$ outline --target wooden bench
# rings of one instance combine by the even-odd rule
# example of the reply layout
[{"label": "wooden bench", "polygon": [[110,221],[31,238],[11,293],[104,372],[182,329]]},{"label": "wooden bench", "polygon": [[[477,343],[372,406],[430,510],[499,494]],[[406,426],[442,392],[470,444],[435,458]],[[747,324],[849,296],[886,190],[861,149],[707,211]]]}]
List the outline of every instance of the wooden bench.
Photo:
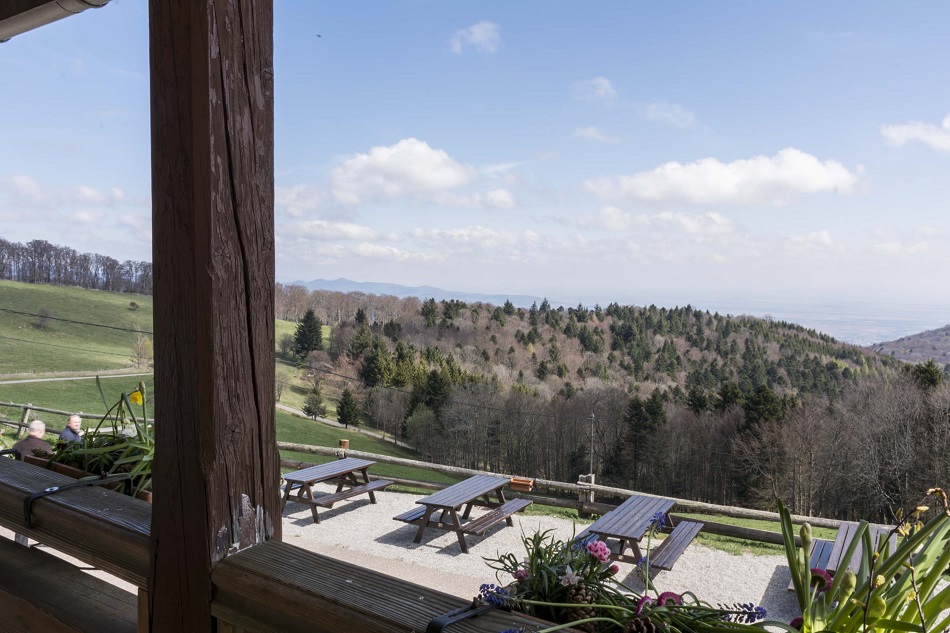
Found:
[{"label": "wooden bench", "polygon": [[[832,541],[821,539],[815,539],[812,543],[812,549],[809,561],[809,569],[819,568],[820,569],[827,569],[834,543]],[[794,579],[789,584],[788,591],[794,591]]]},{"label": "wooden bench", "polygon": [[330,508],[337,502],[360,494],[369,493],[371,503],[376,503],[374,491],[384,489],[394,483],[390,480],[378,479],[370,482],[337,492],[317,496],[310,503],[323,507]]},{"label": "wooden bench", "polygon": [[533,503],[531,500],[523,499],[511,499],[502,505],[479,517],[463,525],[462,528],[463,533],[481,536],[488,529],[502,520],[506,520],[508,526],[513,526],[511,516],[516,513],[522,510]]},{"label": "wooden bench", "polygon": [[394,517],[394,520],[402,521],[410,524],[418,521],[422,518],[426,511],[425,506],[419,506]]},{"label": "wooden bench", "polygon": [[672,531],[669,536],[650,553],[650,567],[669,571],[677,560],[700,531],[703,525],[701,522],[681,521]]}]

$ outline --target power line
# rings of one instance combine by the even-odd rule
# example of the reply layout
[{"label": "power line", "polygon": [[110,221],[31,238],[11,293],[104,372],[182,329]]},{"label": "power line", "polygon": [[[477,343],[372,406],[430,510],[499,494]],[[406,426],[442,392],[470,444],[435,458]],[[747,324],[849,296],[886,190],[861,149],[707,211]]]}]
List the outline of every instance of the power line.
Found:
[{"label": "power line", "polygon": [[91,326],[110,329],[127,332],[153,335],[153,332],[149,331],[126,328],[116,326],[79,321],[70,319],[63,318],[20,311],[8,308],[0,307],[0,310],[20,315],[29,316],[75,324]]},{"label": "power line", "polygon": [[131,354],[122,354],[97,350],[93,350],[66,346],[22,339],[0,335],[0,339],[4,339],[27,343],[52,347],[77,351],[82,351],[92,353],[112,355],[117,356],[121,356],[125,358],[129,358]]}]

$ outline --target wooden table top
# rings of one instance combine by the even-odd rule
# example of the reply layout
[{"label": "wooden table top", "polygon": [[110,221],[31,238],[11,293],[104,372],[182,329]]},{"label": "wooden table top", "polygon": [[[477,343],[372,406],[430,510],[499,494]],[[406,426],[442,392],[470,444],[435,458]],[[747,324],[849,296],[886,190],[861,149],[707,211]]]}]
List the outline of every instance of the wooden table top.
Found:
[{"label": "wooden table top", "polygon": [[620,506],[604,515],[589,527],[586,531],[609,537],[640,540],[648,529],[654,515],[658,512],[666,513],[675,503],[675,499],[638,495],[634,495],[629,498]]},{"label": "wooden table top", "polygon": [[464,504],[501,488],[509,483],[509,478],[490,475],[476,475],[417,501],[418,504],[448,508],[457,508]]},{"label": "wooden table top", "polygon": [[286,481],[296,483],[313,483],[337,477],[351,472],[367,468],[377,463],[373,461],[355,458],[344,458],[344,459],[328,462],[285,474],[283,476]]}]

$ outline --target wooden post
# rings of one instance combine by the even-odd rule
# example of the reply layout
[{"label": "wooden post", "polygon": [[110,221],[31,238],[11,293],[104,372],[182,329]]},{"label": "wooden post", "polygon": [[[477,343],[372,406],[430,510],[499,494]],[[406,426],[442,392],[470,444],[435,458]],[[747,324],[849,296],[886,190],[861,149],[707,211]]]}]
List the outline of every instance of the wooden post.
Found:
[{"label": "wooden post", "polygon": [[17,428],[15,439],[20,440],[22,433],[29,423],[29,418],[31,410],[29,407],[24,407],[23,412],[21,418],[21,426]]},{"label": "wooden post", "polygon": [[162,397],[156,404],[156,453],[153,476],[154,501],[151,534],[152,567],[148,587],[150,631],[213,631],[211,568],[230,553],[280,537],[279,473],[274,421],[273,0],[149,0],[152,156],[155,384]]}]

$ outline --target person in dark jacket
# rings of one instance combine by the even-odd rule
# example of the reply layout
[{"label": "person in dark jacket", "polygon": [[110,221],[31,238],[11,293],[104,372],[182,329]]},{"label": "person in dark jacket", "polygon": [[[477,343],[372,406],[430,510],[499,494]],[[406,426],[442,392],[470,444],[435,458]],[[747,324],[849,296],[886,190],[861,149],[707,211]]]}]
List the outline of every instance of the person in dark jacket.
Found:
[{"label": "person in dark jacket", "polygon": [[80,415],[74,414],[69,416],[66,428],[59,434],[59,440],[65,442],[81,442],[81,438],[80,429],[82,421]]},{"label": "person in dark jacket", "polygon": [[28,436],[20,440],[14,444],[13,449],[17,450],[22,456],[33,456],[35,451],[52,454],[53,450],[52,446],[43,440],[46,430],[45,423],[38,420],[33,420],[28,427]]}]

